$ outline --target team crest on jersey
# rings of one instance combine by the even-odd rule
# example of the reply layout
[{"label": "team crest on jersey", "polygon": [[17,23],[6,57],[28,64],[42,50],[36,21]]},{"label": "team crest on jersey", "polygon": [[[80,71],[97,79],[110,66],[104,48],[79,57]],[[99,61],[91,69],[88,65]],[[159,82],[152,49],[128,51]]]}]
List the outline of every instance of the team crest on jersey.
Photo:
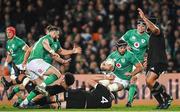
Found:
[{"label": "team crest on jersey", "polygon": [[12,44],[12,48],[16,47],[14,46],[16,45]]},{"label": "team crest on jersey", "polygon": [[120,62],[125,63],[125,59],[124,58],[120,60],[122,61]]},{"label": "team crest on jersey", "polygon": [[135,42],[134,45],[137,49],[140,45],[138,42]]},{"label": "team crest on jersey", "polygon": [[137,38],[134,36],[132,36],[132,39],[135,40]]},{"label": "team crest on jersey", "polygon": [[116,67],[119,68],[121,68],[121,64],[120,63],[116,63]]},{"label": "team crest on jersey", "polygon": [[141,39],[141,42],[144,43],[145,43],[145,39]]}]

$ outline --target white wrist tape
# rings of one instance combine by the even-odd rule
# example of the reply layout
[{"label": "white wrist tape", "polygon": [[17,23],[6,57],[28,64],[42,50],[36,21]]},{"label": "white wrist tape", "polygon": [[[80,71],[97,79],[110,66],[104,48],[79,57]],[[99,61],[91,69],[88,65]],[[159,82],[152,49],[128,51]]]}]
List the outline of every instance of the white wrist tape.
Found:
[{"label": "white wrist tape", "polygon": [[4,65],[6,68],[8,66],[8,62],[5,62]]},{"label": "white wrist tape", "polygon": [[52,48],[49,52],[52,54],[56,53],[55,52]]}]

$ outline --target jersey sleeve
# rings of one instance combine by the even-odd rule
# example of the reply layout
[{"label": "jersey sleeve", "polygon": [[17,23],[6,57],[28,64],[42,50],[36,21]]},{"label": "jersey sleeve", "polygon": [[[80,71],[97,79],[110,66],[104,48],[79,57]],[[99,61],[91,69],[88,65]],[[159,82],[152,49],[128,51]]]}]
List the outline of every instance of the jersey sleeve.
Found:
[{"label": "jersey sleeve", "polygon": [[106,59],[113,59],[113,56],[114,52],[111,53],[111,55],[110,53]]},{"label": "jersey sleeve", "polygon": [[20,48],[23,48],[26,44],[22,39],[18,39],[18,43]]},{"label": "jersey sleeve", "polygon": [[127,31],[121,38],[123,40],[127,42],[129,40],[130,36],[131,30]]},{"label": "jersey sleeve", "polygon": [[57,49],[61,49],[62,48],[60,42],[58,42],[57,46],[58,44]]},{"label": "jersey sleeve", "polygon": [[130,52],[128,58],[128,59],[130,62],[131,63],[134,65],[138,64],[136,63],[140,63],[140,62],[134,53]]}]

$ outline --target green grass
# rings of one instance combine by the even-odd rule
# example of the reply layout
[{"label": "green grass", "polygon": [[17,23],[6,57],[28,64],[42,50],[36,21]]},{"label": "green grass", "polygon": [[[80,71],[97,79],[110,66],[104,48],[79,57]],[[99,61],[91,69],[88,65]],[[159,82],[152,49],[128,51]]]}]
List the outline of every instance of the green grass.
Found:
[{"label": "green grass", "polygon": [[178,111],[180,112],[180,106],[171,106],[169,109],[165,110],[159,110],[155,109],[155,106],[136,106],[129,108],[124,107],[124,106],[115,105],[110,109],[63,109],[59,110],[47,109],[19,109],[7,106],[0,106],[0,111],[7,112],[5,111],[18,112],[46,112],[61,111],[70,112],[74,111],[79,112],[86,112],[90,111],[99,112],[109,112],[107,111],[112,112],[120,111],[125,112],[123,111],[130,112],[134,112],[132,111],[136,112],[143,111],[150,112],[150,111],[152,112],[157,111],[155,112],[163,111],[161,112],[168,111]]}]

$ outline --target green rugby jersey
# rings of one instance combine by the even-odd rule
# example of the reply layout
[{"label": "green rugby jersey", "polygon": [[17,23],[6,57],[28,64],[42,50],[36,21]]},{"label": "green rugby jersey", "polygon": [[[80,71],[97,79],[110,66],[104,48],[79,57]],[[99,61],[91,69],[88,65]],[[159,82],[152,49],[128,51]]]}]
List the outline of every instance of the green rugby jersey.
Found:
[{"label": "green rugby jersey", "polygon": [[148,35],[145,31],[143,34],[139,34],[137,30],[138,29],[132,29],[134,30],[130,30],[125,33],[122,37],[123,41],[124,39],[132,49],[131,51],[132,51],[141,62],[144,61],[144,55],[147,49],[148,49],[149,37],[150,37],[149,34]]},{"label": "green rugby jersey", "polygon": [[109,58],[114,60],[115,62],[115,67],[113,73],[118,77],[121,79],[126,80],[130,80],[131,78],[130,76],[126,76],[125,73],[128,72],[132,72],[133,66],[134,65],[138,63],[139,63],[139,61],[134,54],[135,53],[130,52],[132,51],[127,50],[124,55],[121,55],[118,51],[117,49],[116,51],[112,52],[107,58],[107,59]]},{"label": "green rugby jersey", "polygon": [[42,37],[37,41],[33,47],[33,48],[28,59],[28,63],[29,62],[34,59],[43,59],[44,61],[45,56],[49,54],[50,53],[46,50],[45,49],[43,46],[42,42],[46,39],[48,40],[50,46],[53,47],[54,40],[52,39],[54,38],[50,38],[52,37],[48,34]]},{"label": "green rugby jersey", "polygon": [[22,63],[24,59],[25,51],[24,52],[23,48],[26,44],[23,40],[16,36],[12,39],[10,39],[7,41],[6,48],[7,52],[9,52],[12,57],[12,61],[17,65]]}]

